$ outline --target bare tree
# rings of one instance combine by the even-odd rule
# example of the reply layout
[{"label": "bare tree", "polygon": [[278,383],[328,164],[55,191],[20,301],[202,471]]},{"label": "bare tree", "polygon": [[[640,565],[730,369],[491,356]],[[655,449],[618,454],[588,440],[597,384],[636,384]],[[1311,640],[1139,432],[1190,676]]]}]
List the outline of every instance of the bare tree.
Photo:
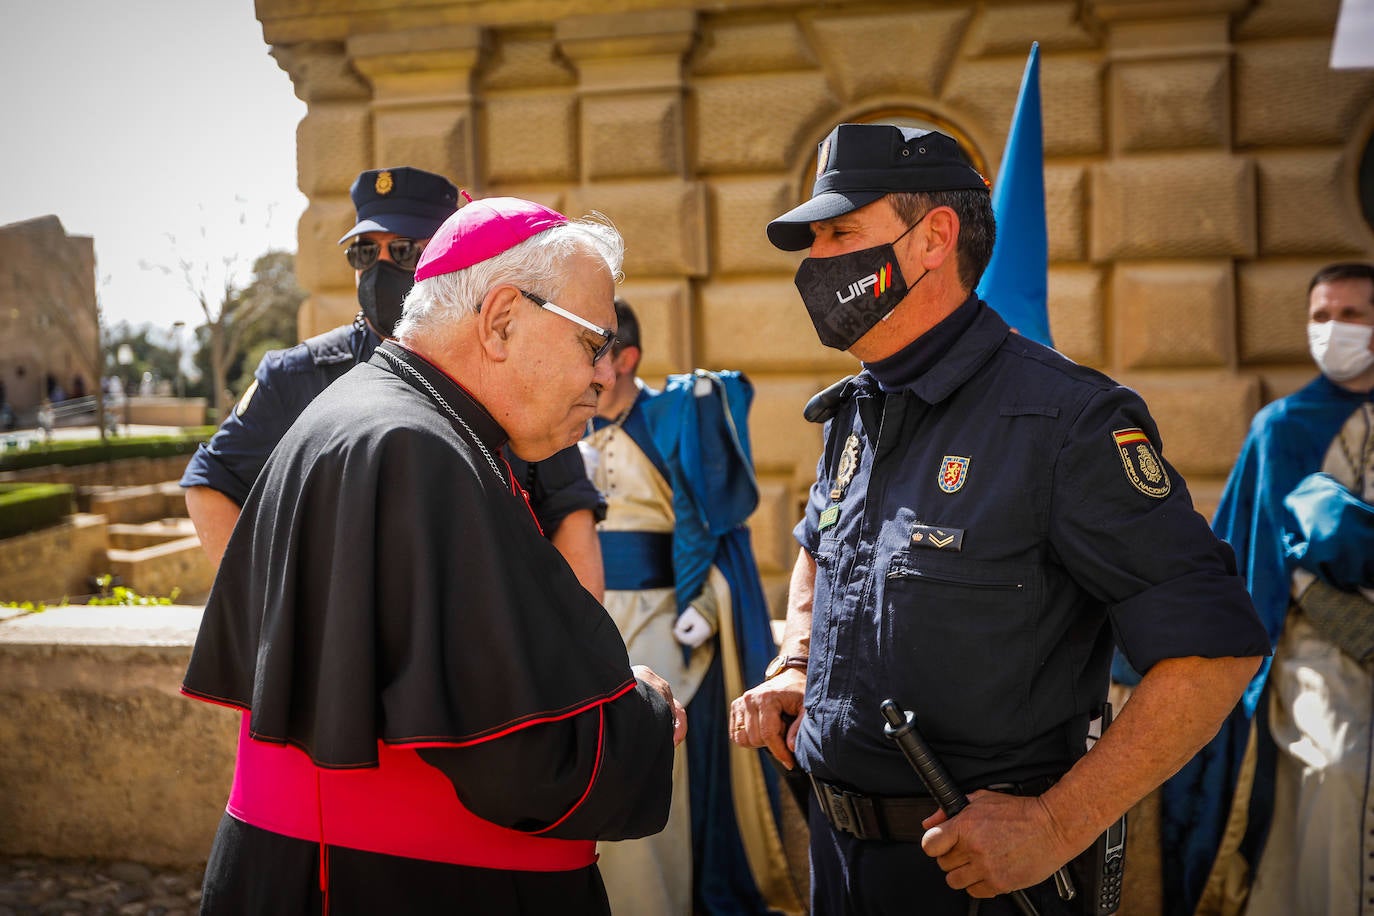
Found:
[{"label": "bare tree", "polygon": [[[204,317],[209,340],[211,385],[210,390],[211,405],[217,417],[221,412],[228,368],[238,354],[245,335],[271,308],[272,303],[256,297],[244,297],[235,279],[237,270],[245,265],[245,259],[236,252],[223,254],[218,260],[219,270],[213,269],[211,262],[179,254],[175,267],[142,261],[140,267],[178,278],[195,299]],[[208,248],[206,221],[202,218],[199,233],[203,250]],[[181,247],[173,233],[166,236],[174,250]],[[240,226],[247,226],[247,215],[241,211],[237,221]],[[273,208],[268,206],[268,222]]]}]

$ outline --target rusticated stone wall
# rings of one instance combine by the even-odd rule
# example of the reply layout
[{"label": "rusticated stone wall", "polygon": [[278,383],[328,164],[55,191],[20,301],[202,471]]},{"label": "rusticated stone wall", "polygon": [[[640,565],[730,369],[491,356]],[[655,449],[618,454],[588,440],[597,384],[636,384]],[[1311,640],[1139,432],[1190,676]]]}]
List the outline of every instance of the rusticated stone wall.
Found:
[{"label": "rusticated stone wall", "polygon": [[298,132],[299,184],[311,202],[300,223],[298,272],[311,297],[301,310],[301,332],[315,332],[348,320],[356,309],[351,276],[334,242],[352,221],[346,188],[362,168],[410,164],[446,173],[474,195],[523,195],[576,214],[595,209],[611,216],[629,241],[623,292],[643,316],[648,377],[697,367],[745,369],[758,389],[750,423],[764,499],[753,521],[755,543],[777,611],[796,548],[789,535],[814,469],[821,431],[800,417],[806,398],[857,364],[817,345],[790,279],[800,256],[777,252],[764,240],[765,221],[809,194],[814,146],[836,122],[906,115],[943,125],[964,138],[994,179],[1030,42],[1041,42],[1052,330],[1062,352],[1140,389],[1161,425],[1167,456],[1188,475],[1201,510],[1209,513],[1255,409],[1311,376],[1303,332],[1306,281],[1327,260],[1374,257],[1374,238],[1356,203],[1354,169],[1374,123],[1374,71],[1332,71],[1326,66],[1339,0],[983,0],[966,2],[741,0],[729,4],[692,0],[256,0],[266,39],[309,108]]}]

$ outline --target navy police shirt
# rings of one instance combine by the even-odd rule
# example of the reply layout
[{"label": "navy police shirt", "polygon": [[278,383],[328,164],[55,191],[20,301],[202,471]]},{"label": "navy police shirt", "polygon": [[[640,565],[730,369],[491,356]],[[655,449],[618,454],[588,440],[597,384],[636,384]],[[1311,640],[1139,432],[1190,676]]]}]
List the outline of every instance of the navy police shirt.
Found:
[{"label": "navy police shirt", "polygon": [[[359,322],[328,331],[289,348],[265,353],[254,374],[254,380],[212,438],[197,449],[179,482],[182,487],[204,486],[215,489],[242,506],[276,444],[308,404],[339,377],[371,356],[380,339],[366,324]],[[535,464],[526,464],[505,450],[516,477],[529,490],[531,505],[545,534],[551,536],[566,516],[579,509],[591,509],[599,520],[604,517],[605,502],[586,476],[579,450],[574,446]]]},{"label": "navy police shirt", "polygon": [[1228,548],[1194,509],[1182,479],[1162,457],[1155,425],[1138,394],[1017,334],[987,305],[972,299],[901,353],[871,366],[831,395],[824,450],[797,538],[816,563],[809,669],[797,757],[810,774],[869,794],[922,795],[916,774],[884,732],[879,703],[889,697],[915,713],[921,732],[964,790],[1065,772],[1084,751],[1088,722],[1105,698],[1113,640],[1141,672],[1165,657],[1266,656],[1269,646]]}]

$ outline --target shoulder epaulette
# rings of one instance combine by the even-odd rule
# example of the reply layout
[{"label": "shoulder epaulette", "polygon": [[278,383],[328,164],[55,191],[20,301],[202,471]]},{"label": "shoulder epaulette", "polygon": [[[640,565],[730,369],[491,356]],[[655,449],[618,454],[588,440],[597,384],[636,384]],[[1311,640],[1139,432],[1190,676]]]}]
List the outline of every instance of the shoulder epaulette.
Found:
[{"label": "shoulder epaulette", "polygon": [[304,341],[303,344],[308,351],[314,364],[318,366],[336,365],[354,360],[354,353],[351,343],[355,328],[351,325],[345,325],[330,330]]},{"label": "shoulder epaulette", "polygon": [[815,423],[824,423],[834,416],[841,404],[851,396],[852,392],[851,382],[856,378],[851,374],[839,380],[812,397],[806,405],[803,412],[806,420]]}]

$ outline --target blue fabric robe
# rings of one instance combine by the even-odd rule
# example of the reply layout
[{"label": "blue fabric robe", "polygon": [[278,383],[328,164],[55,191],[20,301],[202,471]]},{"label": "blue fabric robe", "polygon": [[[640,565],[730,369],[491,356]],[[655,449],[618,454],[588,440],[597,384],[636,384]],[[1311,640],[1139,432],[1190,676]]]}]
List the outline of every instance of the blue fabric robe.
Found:
[{"label": "blue fabric robe", "polygon": [[[732,698],[725,695],[722,664],[737,665],[744,685],[761,683],[767,663],[775,653],[769,614],[745,522],[759,502],[746,423],[753,387],[740,372],[697,372],[670,376],[663,392],[643,391],[623,426],[672,486],[675,522],[672,556],[678,614],[699,594],[714,563],[729,583],[738,658],[724,658],[719,650],[688,708],[688,757],[696,905],[699,912],[718,916],[768,913],[746,857],[735,819],[725,710]],[[777,774],[757,752],[775,820],[780,822]],[[696,386],[703,378],[710,394],[695,395]]]},{"label": "blue fabric robe", "polygon": [[[1272,650],[1282,632],[1288,608],[1292,567],[1286,556],[1283,534],[1287,512],[1282,501],[1308,475],[1320,469],[1330,444],[1352,412],[1371,396],[1347,391],[1320,375],[1304,388],[1263,408],[1256,416],[1228,480],[1212,524],[1217,535],[1231,544],[1260,619],[1269,633]],[[1224,833],[1252,721],[1259,737],[1256,776],[1249,800],[1249,820],[1241,851],[1254,870],[1266,836],[1272,808],[1274,752],[1261,704],[1271,662],[1267,658],[1215,738],[1161,788],[1161,842],[1163,850],[1164,913],[1172,914],[1194,913]]]}]

